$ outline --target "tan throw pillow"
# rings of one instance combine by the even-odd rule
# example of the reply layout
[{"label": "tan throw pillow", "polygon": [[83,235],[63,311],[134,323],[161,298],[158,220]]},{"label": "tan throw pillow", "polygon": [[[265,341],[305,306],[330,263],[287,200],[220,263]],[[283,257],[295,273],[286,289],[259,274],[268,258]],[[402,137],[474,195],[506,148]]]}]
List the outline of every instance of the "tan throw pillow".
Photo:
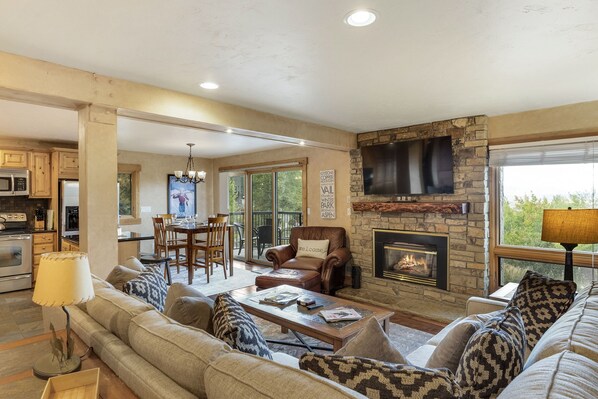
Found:
[{"label": "tan throw pillow", "polygon": [[205,299],[209,298],[203,294],[195,288],[186,284],[175,282],[168,289],[168,290],[165,302],[165,314],[169,309],[179,297],[195,297]]},{"label": "tan throw pillow", "polygon": [[166,311],[166,315],[176,321],[184,325],[195,327],[203,330],[213,335],[214,333],[212,320],[214,312],[213,309],[214,301],[206,297],[190,297],[184,296],[176,299],[170,308]]},{"label": "tan throw pillow", "polygon": [[447,368],[454,373],[456,373],[463,352],[471,336],[478,330],[483,327],[483,323],[477,320],[472,317],[468,317],[453,327],[440,342],[426,363],[426,368]]},{"label": "tan throw pillow", "polygon": [[298,239],[298,247],[296,257],[309,257],[321,259],[325,259],[328,254],[329,240],[306,240]]},{"label": "tan throw pillow", "polygon": [[374,316],[366,322],[366,326],[353,338],[334,355],[343,356],[350,356],[366,358],[389,363],[408,364],[407,360],[403,356],[394,346]]},{"label": "tan throw pillow", "polygon": [[132,256],[131,255],[123,264],[123,266],[127,267],[127,268],[141,272],[146,270],[146,268],[136,257]]},{"label": "tan throw pillow", "polygon": [[123,266],[117,265],[110,273],[106,278],[106,281],[114,286],[115,289],[122,291],[125,283],[137,277],[141,272]]}]

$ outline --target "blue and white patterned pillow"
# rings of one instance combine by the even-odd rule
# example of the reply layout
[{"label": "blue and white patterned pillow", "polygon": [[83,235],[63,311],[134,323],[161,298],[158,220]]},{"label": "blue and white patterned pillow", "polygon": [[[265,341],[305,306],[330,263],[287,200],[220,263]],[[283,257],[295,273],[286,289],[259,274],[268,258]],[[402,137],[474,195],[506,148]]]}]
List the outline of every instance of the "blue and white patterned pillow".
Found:
[{"label": "blue and white patterned pillow", "polygon": [[163,312],[164,310],[164,305],[167,292],[167,285],[165,280],[160,273],[158,273],[151,271],[145,271],[140,273],[137,277],[126,282],[123,287],[123,291],[128,294],[136,297],[154,306],[158,311]]},{"label": "blue and white patterned pillow", "polygon": [[230,294],[219,294],[214,303],[214,313],[213,320],[214,336],[222,340],[228,344],[233,348],[243,352],[252,354],[272,359],[272,354],[261,332],[253,320],[245,311],[239,303]]}]

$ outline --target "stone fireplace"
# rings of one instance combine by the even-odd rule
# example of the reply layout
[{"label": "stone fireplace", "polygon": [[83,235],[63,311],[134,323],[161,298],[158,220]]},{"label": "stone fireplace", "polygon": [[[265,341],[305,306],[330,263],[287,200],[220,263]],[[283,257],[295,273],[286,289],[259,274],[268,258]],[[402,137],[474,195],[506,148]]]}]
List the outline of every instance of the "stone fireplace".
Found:
[{"label": "stone fireplace", "polygon": [[[415,139],[445,136],[450,135],[452,139],[454,188],[454,194],[435,194],[414,196],[411,203],[397,203],[397,196],[364,195],[361,154],[359,149],[351,151],[351,195],[352,209],[350,239],[353,265],[361,267],[361,289],[352,293],[381,303],[395,305],[402,309],[413,304],[427,304],[421,307],[433,308],[433,302],[463,310],[467,299],[472,295],[483,296],[488,292],[489,276],[488,258],[489,244],[488,130],[486,116],[474,116],[366,133],[358,134],[358,147]],[[427,237],[444,237],[446,244],[413,241],[405,238],[388,240],[380,249],[374,242],[373,235],[376,230],[406,232],[414,232]],[[383,259],[389,264],[384,268],[376,264]],[[437,249],[446,245],[446,254]]]},{"label": "stone fireplace", "polygon": [[375,277],[430,286],[447,291],[448,283],[448,235],[401,231],[373,229],[374,250],[373,254],[374,272]]}]

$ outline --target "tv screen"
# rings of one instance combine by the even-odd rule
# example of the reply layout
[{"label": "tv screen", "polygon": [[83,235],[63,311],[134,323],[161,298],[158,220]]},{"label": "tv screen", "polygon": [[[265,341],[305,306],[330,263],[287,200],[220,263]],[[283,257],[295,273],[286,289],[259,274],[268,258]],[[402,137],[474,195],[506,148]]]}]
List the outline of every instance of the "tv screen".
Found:
[{"label": "tv screen", "polygon": [[364,194],[393,195],[439,194],[454,193],[452,145],[451,136],[433,138],[398,142],[382,145],[367,146],[361,148],[364,188]]}]

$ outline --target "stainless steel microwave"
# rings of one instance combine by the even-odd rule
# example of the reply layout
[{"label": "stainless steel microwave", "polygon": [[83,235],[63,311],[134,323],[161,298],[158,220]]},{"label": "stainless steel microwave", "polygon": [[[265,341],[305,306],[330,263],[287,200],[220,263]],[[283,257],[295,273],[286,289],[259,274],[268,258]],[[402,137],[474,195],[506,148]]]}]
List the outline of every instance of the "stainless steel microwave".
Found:
[{"label": "stainless steel microwave", "polygon": [[0,196],[20,196],[29,195],[29,171],[25,169],[0,169]]}]

